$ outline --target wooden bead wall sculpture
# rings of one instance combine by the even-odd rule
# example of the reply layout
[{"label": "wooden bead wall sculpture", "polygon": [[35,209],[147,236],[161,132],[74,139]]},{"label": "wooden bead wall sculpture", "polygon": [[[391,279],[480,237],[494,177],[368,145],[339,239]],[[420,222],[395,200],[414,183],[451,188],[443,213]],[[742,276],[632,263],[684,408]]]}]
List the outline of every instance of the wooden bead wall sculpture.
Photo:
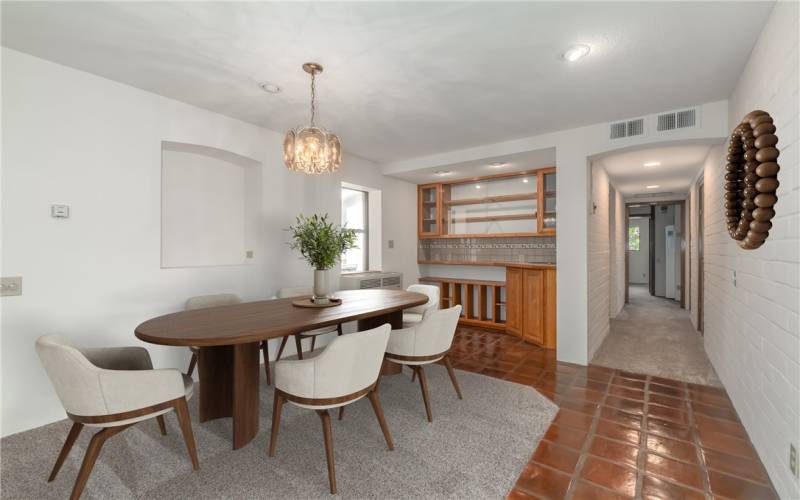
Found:
[{"label": "wooden bead wall sculpture", "polygon": [[780,168],[777,162],[779,150],[775,147],[779,139],[775,134],[776,128],[768,112],[757,110],[747,114],[732,133],[728,150],[724,190],[725,208],[728,232],[736,240],[743,249],[756,249],[764,243],[772,226],[771,220],[775,214],[773,207],[777,201],[776,190],[779,184],[776,176]]}]

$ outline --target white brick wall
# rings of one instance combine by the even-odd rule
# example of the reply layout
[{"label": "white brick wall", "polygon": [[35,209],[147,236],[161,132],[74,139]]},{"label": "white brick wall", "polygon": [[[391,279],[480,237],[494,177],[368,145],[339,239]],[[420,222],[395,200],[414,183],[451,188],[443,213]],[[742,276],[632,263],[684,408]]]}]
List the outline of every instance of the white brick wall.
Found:
[{"label": "white brick wall", "polygon": [[[707,159],[704,172],[705,196],[705,342],[707,353],[724,384],[781,498],[800,498],[800,485],[788,468],[789,444],[800,445],[800,261],[800,160],[798,83],[800,16],[800,5],[795,2],[777,2],[729,102],[730,128],[734,127],[744,114],[754,109],[765,109],[775,118],[780,151],[779,197],[770,237],[760,249],[749,251],[741,250],[726,232],[722,198],[724,151],[720,146]],[[736,287],[732,278],[734,271],[737,275]]]},{"label": "white brick wall", "polygon": [[609,295],[610,258],[609,235],[609,180],[607,174],[600,164],[595,163],[591,168],[592,184],[592,198],[589,202],[596,204],[596,209],[589,214],[587,242],[588,250],[587,260],[588,274],[588,359],[592,359],[595,353],[609,332],[610,323],[609,318],[610,302]]},{"label": "white brick wall", "polygon": [[610,296],[610,309],[609,314],[610,318],[615,318],[621,311],[624,305],[625,297],[625,258],[627,242],[627,232],[625,212],[625,205],[621,195],[615,189],[615,195],[610,202],[613,206],[615,221],[614,233],[611,237],[610,246],[611,253]]}]

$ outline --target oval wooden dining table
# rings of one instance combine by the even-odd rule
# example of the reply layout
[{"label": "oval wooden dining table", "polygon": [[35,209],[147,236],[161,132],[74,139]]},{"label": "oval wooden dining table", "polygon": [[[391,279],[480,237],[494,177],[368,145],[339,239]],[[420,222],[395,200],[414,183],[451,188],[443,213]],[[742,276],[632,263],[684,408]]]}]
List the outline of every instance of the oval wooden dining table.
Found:
[{"label": "oval wooden dining table", "polygon": [[162,345],[198,347],[199,401],[199,422],[226,417],[233,418],[233,448],[238,449],[250,442],[259,431],[259,349],[261,341],[358,320],[358,331],[364,331],[390,322],[393,329],[402,328],[402,310],[424,304],[429,300],[426,295],[407,291],[378,289],[340,291],[335,295],[343,300],[340,305],[324,308],[304,308],[293,306],[292,302],[298,298],[275,299],[178,312],[157,317],[144,322],[135,328],[135,336],[145,342]]}]

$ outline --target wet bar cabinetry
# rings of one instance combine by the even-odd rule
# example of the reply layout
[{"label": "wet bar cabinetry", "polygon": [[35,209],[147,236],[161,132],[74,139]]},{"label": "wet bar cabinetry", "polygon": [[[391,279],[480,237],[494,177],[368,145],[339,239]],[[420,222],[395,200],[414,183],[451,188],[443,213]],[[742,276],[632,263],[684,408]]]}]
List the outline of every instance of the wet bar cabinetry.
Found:
[{"label": "wet bar cabinetry", "polygon": [[418,186],[418,238],[511,237],[520,237],[554,235],[556,228],[556,171],[554,166],[530,171],[501,174]]},{"label": "wet bar cabinetry", "polygon": [[506,265],[506,331],[527,341],[548,348],[556,348],[556,268],[520,265]]}]

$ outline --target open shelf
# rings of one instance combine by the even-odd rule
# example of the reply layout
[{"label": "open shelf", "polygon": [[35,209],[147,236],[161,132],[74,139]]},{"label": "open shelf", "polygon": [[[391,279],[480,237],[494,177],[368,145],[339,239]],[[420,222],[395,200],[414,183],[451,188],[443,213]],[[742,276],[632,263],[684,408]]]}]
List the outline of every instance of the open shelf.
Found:
[{"label": "open shelf", "polygon": [[510,220],[535,220],[537,217],[536,213],[531,214],[513,214],[489,216],[480,216],[461,218],[453,218],[447,219],[451,223],[461,223],[482,222],[486,222]]},{"label": "open shelf", "polygon": [[472,204],[481,204],[498,203],[514,201],[531,200],[537,200],[537,193],[526,193],[524,194],[502,195],[482,197],[480,198],[468,198],[442,201],[445,206],[467,205]]}]

